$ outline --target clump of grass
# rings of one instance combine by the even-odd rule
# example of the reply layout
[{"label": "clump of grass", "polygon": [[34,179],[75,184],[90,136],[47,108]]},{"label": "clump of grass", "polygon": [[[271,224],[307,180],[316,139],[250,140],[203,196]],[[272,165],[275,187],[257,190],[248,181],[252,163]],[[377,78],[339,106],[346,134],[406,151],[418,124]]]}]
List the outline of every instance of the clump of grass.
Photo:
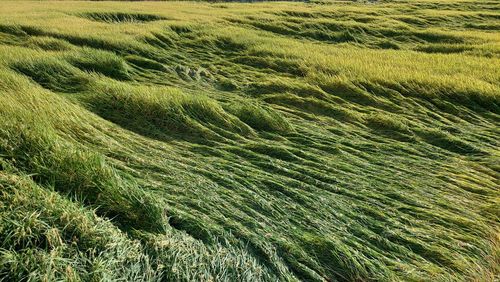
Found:
[{"label": "clump of grass", "polygon": [[19,25],[15,25],[1,24],[0,27],[0,32],[1,32],[14,35],[23,36],[27,35],[27,34]]},{"label": "clump of grass", "polygon": [[157,279],[160,274],[151,265],[151,260],[144,252],[139,242],[130,239],[110,222],[99,218],[85,207],[39,185],[34,182],[26,176],[20,176],[0,170],[0,200],[2,204],[0,208],[0,277],[23,281],[27,278],[38,280],[74,280],[130,279],[136,281],[147,280],[151,281]]},{"label": "clump of grass", "polygon": [[22,74],[26,75],[45,88],[58,92],[62,92],[73,93],[85,90],[91,81],[89,77],[76,68],[60,60],[49,57],[42,57],[38,58],[29,58],[12,64],[12,68]]},{"label": "clump of grass", "polygon": [[28,46],[33,46],[33,48],[37,48],[48,51],[66,51],[71,50],[75,47],[66,41],[50,37],[38,36],[36,37],[30,37],[27,42]]},{"label": "clump of grass", "polygon": [[388,137],[403,141],[408,141],[412,139],[413,134],[409,127],[407,122],[396,116],[387,114],[377,113],[367,115],[364,119],[366,125],[371,128],[376,132]]},{"label": "clump of grass", "polygon": [[184,93],[176,89],[164,89],[152,87],[133,87],[123,84],[109,82],[96,85],[88,96],[84,99],[91,109],[103,117],[134,131],[153,137],[162,138],[182,137],[189,138],[213,138],[217,136],[214,132],[209,129],[211,126],[225,129],[240,134],[246,135],[251,133],[251,129],[246,125],[234,117],[226,113],[222,107],[215,101],[203,96],[197,96]]},{"label": "clump of grass", "polygon": [[236,103],[229,106],[227,110],[234,115],[254,129],[264,131],[285,133],[293,130],[291,125],[280,113],[273,109],[267,106],[260,104],[247,103],[241,102],[243,103]]},{"label": "clump of grass", "polygon": [[84,48],[80,52],[69,55],[67,59],[71,64],[80,69],[91,72],[97,72],[115,79],[123,80],[127,80],[130,78],[129,71],[129,67],[124,59],[111,52],[90,48]]},{"label": "clump of grass", "polygon": [[[500,110],[500,96],[496,94],[494,85],[490,84],[481,84],[476,87],[472,87],[467,85],[460,85],[457,87],[442,81],[427,81],[427,83],[416,81],[407,81],[399,83],[389,82],[387,81],[382,83],[392,89],[396,90],[401,94],[413,97],[418,97],[432,102],[434,100],[443,100],[451,103],[455,105],[461,105],[473,110],[499,112]],[[439,104],[444,102],[438,102]]]},{"label": "clump of grass", "polygon": [[252,143],[251,144],[245,145],[245,148],[253,152],[269,156],[273,158],[274,158],[286,161],[298,161],[299,159],[298,157],[291,152],[286,147],[282,146],[274,146],[266,144]]},{"label": "clump of grass", "polygon": [[139,13],[117,12],[89,12],[80,14],[81,17],[87,18],[92,20],[97,21],[108,23],[138,23],[156,21],[168,19],[166,17],[158,15],[153,14]]},{"label": "clump of grass", "polygon": [[432,53],[442,53],[446,54],[455,53],[461,53],[467,51],[473,50],[474,49],[472,46],[463,44],[431,44],[429,45],[423,45],[416,48],[415,50],[423,52]]},{"label": "clump of grass", "polygon": [[397,50],[402,48],[396,43],[388,40],[382,40],[376,44],[376,46],[382,49],[392,49]]},{"label": "clump of grass", "polygon": [[373,264],[364,264],[358,260],[355,254],[351,253],[351,250],[339,242],[334,242],[338,239],[323,238],[312,234],[304,233],[302,236],[304,243],[304,248],[306,252],[311,254],[318,258],[318,260],[333,266],[334,265],[336,267],[326,268],[327,277],[332,277],[339,280],[352,281],[362,280],[366,277],[374,277],[387,275],[388,270]]},{"label": "clump of grass", "polygon": [[245,55],[234,58],[234,62],[250,66],[261,69],[267,69],[272,70],[277,72],[289,74],[297,76],[307,76],[307,69],[301,66],[300,64],[293,60],[280,58],[273,58],[269,57],[265,58],[264,57],[252,56]]},{"label": "clump of grass", "polygon": [[222,78],[217,80],[217,87],[222,90],[225,91],[234,91],[238,89],[239,87],[235,82],[230,79],[224,78]]},{"label": "clump of grass", "polygon": [[229,52],[240,52],[245,50],[249,47],[243,43],[236,41],[231,37],[218,37],[213,41],[216,47],[222,50]]},{"label": "clump of grass", "polygon": [[191,33],[195,30],[192,24],[186,23],[175,23],[177,24],[173,24],[169,25],[169,28],[173,31],[178,34],[186,34]]},{"label": "clump of grass", "polygon": [[173,31],[169,32],[167,31],[163,31],[165,32],[154,32],[146,36],[145,36],[143,40],[148,44],[161,49],[168,49],[176,46],[176,43],[172,37],[176,35]]},{"label": "clump of grass", "polygon": [[[184,235],[183,233],[174,230],[165,234],[153,236],[144,232],[140,234],[142,240],[144,241],[148,251],[155,260],[161,262],[162,279],[169,281],[199,281],[219,280],[269,281],[279,280],[279,276],[273,268],[261,264],[258,259],[245,250],[249,247],[244,244],[230,241],[229,239],[213,239],[211,244],[205,244],[201,241]],[[228,237],[232,234],[224,234]],[[193,264],[197,266],[193,268]]]},{"label": "clump of grass", "polygon": [[422,138],[425,141],[432,145],[448,150],[452,152],[463,154],[480,154],[483,152],[474,146],[456,136],[453,135],[447,132],[444,132],[438,129],[422,129],[417,131],[418,136]]},{"label": "clump of grass", "polygon": [[409,131],[408,125],[407,125],[403,122],[399,120],[395,117],[385,114],[378,113],[378,114],[367,115],[369,116],[365,118],[367,125],[375,129],[387,130],[405,132]]},{"label": "clump of grass", "polygon": [[367,124],[371,127],[375,129],[395,131],[404,132],[408,132],[409,128],[407,124],[406,124],[402,121],[398,120],[397,117],[394,117],[386,114],[382,114],[378,113],[380,114],[374,114],[370,115],[365,119]]},{"label": "clump of grass", "polygon": [[253,95],[276,94],[280,94],[288,92],[296,94],[303,97],[315,97],[321,99],[326,98],[326,93],[320,88],[314,85],[292,79],[280,78],[282,79],[260,81],[251,83],[247,88],[247,92]]},{"label": "clump of grass", "polygon": [[343,76],[329,76],[324,82],[320,84],[321,89],[330,94],[334,95],[351,102],[357,103],[361,105],[370,105],[372,106],[377,105],[380,103],[375,96],[371,95],[361,87],[355,83],[356,81],[351,80]]},{"label": "clump of grass", "polygon": [[442,32],[430,31],[422,31],[420,32],[414,32],[413,35],[414,36],[420,40],[422,40],[428,43],[441,43],[456,44],[465,43],[467,38],[456,36],[455,35]]},{"label": "clump of grass", "polygon": [[311,97],[303,98],[295,95],[289,94],[282,94],[268,95],[262,99],[269,103],[291,107],[299,109],[302,111],[314,114],[314,115],[325,116],[343,121],[347,121],[356,122],[362,120],[362,115],[352,110],[337,106],[335,106],[327,102]]},{"label": "clump of grass", "polygon": [[162,64],[150,59],[135,55],[129,55],[125,57],[126,61],[136,66],[149,70],[162,71],[166,71],[166,67]]},{"label": "clump of grass", "polygon": [[9,126],[5,125],[0,132],[0,152],[5,160],[9,162],[17,169],[24,173],[33,175],[33,179],[38,183],[54,187],[59,192],[69,194],[84,201],[85,203],[96,206],[101,214],[112,217],[125,228],[136,228],[157,231],[161,230],[164,223],[163,213],[154,200],[137,187],[135,183],[122,177],[111,167],[107,164],[103,156],[78,147],[56,136],[49,126],[41,120],[38,127],[30,128],[14,123]]}]

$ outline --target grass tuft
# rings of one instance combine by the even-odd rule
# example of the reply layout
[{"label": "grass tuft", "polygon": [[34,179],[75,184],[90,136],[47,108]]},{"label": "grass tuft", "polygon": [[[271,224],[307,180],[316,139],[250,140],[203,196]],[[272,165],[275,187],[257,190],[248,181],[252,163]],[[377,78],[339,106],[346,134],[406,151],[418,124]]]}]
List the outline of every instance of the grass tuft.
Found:
[{"label": "grass tuft", "polygon": [[272,132],[277,132],[284,133],[292,131],[292,127],[290,123],[277,111],[269,107],[262,105],[247,103],[237,103],[228,107],[228,111],[237,117],[242,121],[247,124],[251,127],[257,130],[267,131]]},{"label": "grass tuft", "polygon": [[42,185],[51,186],[56,190],[62,193],[66,193],[96,207],[100,214],[113,218],[124,228],[134,228],[158,231],[162,230],[163,218],[163,213],[159,206],[132,182],[128,181],[107,165],[103,156],[85,150],[60,139],[47,128],[36,128],[32,129],[13,124],[11,128],[4,128],[0,133],[2,140],[0,151],[4,159],[11,163],[15,168],[26,174],[33,175],[34,181]]},{"label": "grass tuft", "polygon": [[129,67],[124,59],[111,52],[88,48],[84,48],[82,51],[69,55],[67,59],[69,63],[82,70],[90,72],[95,72],[120,80],[126,80],[130,78],[129,73]]},{"label": "grass tuft", "polygon": [[32,58],[14,63],[11,67],[20,73],[29,77],[43,87],[53,91],[60,92],[74,93],[85,90],[88,86],[90,82],[90,78],[76,68],[62,61],[48,57],[43,58]]},{"label": "grass tuft", "polygon": [[40,49],[48,51],[68,51],[73,49],[74,47],[69,43],[63,40],[56,39],[51,37],[45,37],[42,36],[38,37],[30,37],[27,42],[28,46],[32,46],[36,49]]},{"label": "grass tuft", "polygon": [[176,89],[163,89],[152,87],[134,87],[117,83],[109,82],[96,85],[85,99],[90,108],[101,116],[126,128],[154,138],[166,139],[179,137],[188,138],[218,138],[216,133],[209,128],[214,127],[220,128],[240,134],[246,135],[251,133],[251,129],[234,117],[226,113],[220,105],[215,101],[203,96],[196,96],[192,94],[186,94]]},{"label": "grass tuft", "polygon": [[168,18],[158,15],[142,13],[136,13],[114,12],[89,12],[80,14],[81,17],[87,18],[92,20],[97,21],[108,23],[139,23],[155,21],[164,20]]}]

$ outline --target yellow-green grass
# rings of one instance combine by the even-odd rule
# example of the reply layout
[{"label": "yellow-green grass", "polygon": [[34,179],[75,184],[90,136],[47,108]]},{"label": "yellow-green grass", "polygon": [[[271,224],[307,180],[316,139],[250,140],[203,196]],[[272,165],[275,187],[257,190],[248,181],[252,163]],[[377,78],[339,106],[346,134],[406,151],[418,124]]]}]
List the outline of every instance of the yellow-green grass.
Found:
[{"label": "yellow-green grass", "polygon": [[170,2],[44,2],[0,1],[0,281],[94,281],[432,281],[494,281],[500,275],[500,167],[499,163],[500,117],[500,4],[496,1],[414,1],[344,2],[334,1],[239,3]]}]

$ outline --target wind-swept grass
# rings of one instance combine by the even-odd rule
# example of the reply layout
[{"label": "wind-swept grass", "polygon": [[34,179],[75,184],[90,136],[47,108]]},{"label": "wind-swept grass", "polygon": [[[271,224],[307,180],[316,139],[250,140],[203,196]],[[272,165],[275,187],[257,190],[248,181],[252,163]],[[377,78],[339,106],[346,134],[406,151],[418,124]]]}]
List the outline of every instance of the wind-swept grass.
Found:
[{"label": "wind-swept grass", "polygon": [[124,59],[120,57],[113,53],[105,51],[97,50],[89,48],[84,48],[81,52],[68,56],[68,62],[80,69],[89,72],[95,72],[120,80],[125,80],[129,79],[129,67]]},{"label": "wind-swept grass", "polygon": [[78,69],[63,61],[58,60],[48,57],[50,58],[39,58],[27,59],[23,61],[12,64],[11,68],[35,81],[43,87],[58,92],[64,92],[73,93],[85,90],[85,89],[90,81],[88,76],[78,70]]},{"label": "wind-swept grass", "polygon": [[82,98],[93,111],[105,118],[125,127],[143,134],[161,137],[180,135],[190,138],[202,137],[206,138],[215,137],[216,133],[210,130],[210,127],[218,127],[246,135],[251,133],[251,129],[232,115],[227,114],[224,110],[216,101],[202,95],[186,94],[176,89],[166,89],[151,87],[133,87],[108,81],[95,85],[89,92],[88,97]]},{"label": "wind-swept grass", "polygon": [[499,276],[499,173],[500,41],[496,21],[499,17],[495,1],[397,1],[371,3],[330,1],[254,3],[126,2],[33,2],[3,1],[0,10],[0,280],[146,281],[494,281]]},{"label": "wind-swept grass", "polygon": [[111,12],[89,12],[87,13],[82,13],[81,15],[82,17],[97,21],[101,21],[107,23],[126,23],[145,22],[161,20],[167,19],[164,17],[152,14],[135,13]]},{"label": "wind-swept grass", "polygon": [[292,127],[289,122],[276,111],[269,107],[263,105],[244,103],[240,103],[229,106],[229,111],[239,118],[239,119],[253,128],[259,130],[274,132],[283,132],[285,133],[291,131]]}]

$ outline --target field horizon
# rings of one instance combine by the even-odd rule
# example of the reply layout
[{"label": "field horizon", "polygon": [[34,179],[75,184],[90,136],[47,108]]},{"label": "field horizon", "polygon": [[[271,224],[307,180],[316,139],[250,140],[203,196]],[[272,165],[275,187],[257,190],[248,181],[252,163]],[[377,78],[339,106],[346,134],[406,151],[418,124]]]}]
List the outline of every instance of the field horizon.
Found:
[{"label": "field horizon", "polygon": [[62,1],[0,1],[0,281],[499,281],[500,272],[500,2],[472,0],[424,0],[272,2],[247,3]]}]

